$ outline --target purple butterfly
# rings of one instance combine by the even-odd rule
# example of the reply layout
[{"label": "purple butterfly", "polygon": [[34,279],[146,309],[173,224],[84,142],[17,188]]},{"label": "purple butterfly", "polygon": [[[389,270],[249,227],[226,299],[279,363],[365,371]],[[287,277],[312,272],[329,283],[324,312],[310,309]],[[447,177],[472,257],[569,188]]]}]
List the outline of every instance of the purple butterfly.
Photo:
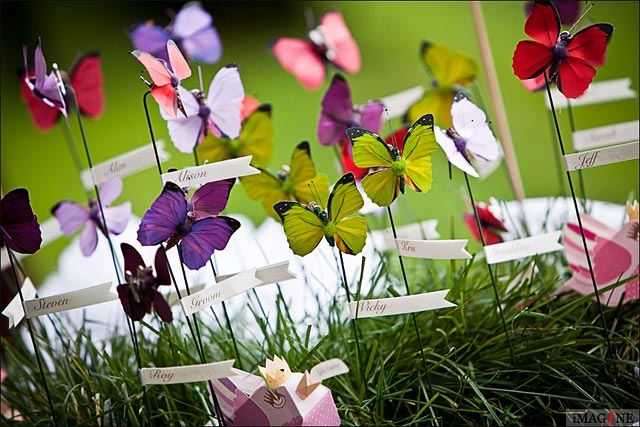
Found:
[{"label": "purple butterfly", "polygon": [[129,34],[135,49],[148,52],[157,58],[169,61],[166,45],[169,39],[175,40],[181,51],[194,60],[210,64],[218,61],[222,54],[222,46],[218,33],[212,25],[212,16],[203,9],[199,2],[191,2],[184,5],[166,29],[148,22],[139,25]]},{"label": "purple butterfly", "polygon": [[[80,236],[80,242],[81,250],[84,256],[89,256],[96,250],[98,239],[98,229],[106,236],[102,218],[97,200],[89,199],[88,204],[88,210],[80,204],[66,200],[60,202],[53,207],[51,211],[60,224],[62,232],[67,236],[71,236],[83,226],[85,226]],[[131,202],[126,202],[114,207],[108,207],[122,192],[123,185],[121,178],[115,178],[102,184],[99,191],[109,233],[117,235],[123,232],[128,224],[131,213]]]},{"label": "purple butterfly", "polygon": [[178,87],[179,96],[186,113],[186,117],[172,117],[161,109],[161,115],[167,122],[169,134],[176,147],[182,152],[191,153],[199,141],[211,131],[218,137],[222,133],[232,139],[238,138],[241,127],[241,118],[240,109],[241,103],[244,98],[244,91],[237,64],[230,64],[220,69],[211,81],[206,99],[204,93],[198,90],[190,92],[181,86]]},{"label": "purple butterfly", "polygon": [[135,321],[140,321],[146,313],[151,313],[152,307],[164,322],[171,322],[173,318],[171,308],[157,288],[163,285],[171,285],[171,281],[166,254],[162,248],[158,248],[155,257],[155,268],[156,276],[153,275],[153,270],[151,266],[146,266],[141,256],[135,248],[125,242],[121,246],[125,264],[125,275],[126,283],[117,286],[117,292],[124,310],[127,315]]},{"label": "purple butterfly", "polygon": [[35,75],[30,76],[28,70],[27,49],[26,44],[23,48],[24,67],[26,71],[24,78],[25,83],[35,97],[41,100],[50,107],[57,108],[66,116],[66,105],[56,76],[53,71],[48,75],[46,74],[47,66],[40,45],[41,42],[39,38],[35,48],[34,60],[35,62]]},{"label": "purple butterfly", "polygon": [[40,228],[36,215],[34,214],[29,202],[29,195],[27,190],[23,188],[18,188],[7,193],[4,197],[0,196],[0,248],[5,244],[13,251],[25,254],[33,254],[40,248],[42,240]]},{"label": "purple butterfly", "polygon": [[322,105],[317,130],[318,141],[323,145],[337,145],[346,139],[346,130],[351,127],[360,127],[375,133],[379,133],[382,113],[384,106],[380,101],[370,101],[363,105],[352,105],[351,94],[348,83],[342,75],[335,74],[329,87],[322,100]]},{"label": "purple butterfly", "polygon": [[197,270],[204,266],[215,250],[221,250],[225,248],[232,234],[240,227],[240,223],[235,219],[224,216],[217,216],[226,206],[230,190],[235,179],[206,183],[195,192],[189,201],[184,191],[175,183],[167,182],[161,194],[144,214],[138,232],[138,241],[145,246],[155,245],[163,242],[167,242],[168,249],[181,242],[184,263],[190,270]]}]

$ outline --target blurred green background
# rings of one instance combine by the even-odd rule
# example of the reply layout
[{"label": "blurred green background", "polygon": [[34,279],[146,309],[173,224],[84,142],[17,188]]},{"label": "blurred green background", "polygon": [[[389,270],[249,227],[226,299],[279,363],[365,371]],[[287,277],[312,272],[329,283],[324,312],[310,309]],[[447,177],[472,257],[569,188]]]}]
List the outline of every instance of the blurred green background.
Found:
[{"label": "blurred green background", "polygon": [[[105,114],[98,120],[84,122],[94,164],[150,142],[141,99],[147,88],[138,80],[143,67],[130,54],[129,27],[152,18],[158,25],[168,25],[167,9],[180,10],[182,2],[52,1],[44,2],[1,2],[1,184],[4,192],[20,186],[30,190],[32,205],[41,222],[51,216],[50,208],[63,198],[83,202],[85,194],[77,177],[59,125],[46,134],[35,128],[20,97],[16,68],[22,65],[22,45],[28,44],[30,64],[36,39],[41,35],[43,51],[49,65],[55,61],[65,70],[78,53],[100,49],[106,81],[107,106]],[[315,132],[321,98],[331,79],[317,92],[308,92],[279,65],[266,46],[268,41],[280,36],[305,37],[304,9],[311,8],[317,16],[332,6],[341,11],[362,53],[362,72],[348,77],[356,104],[430,82],[418,55],[422,40],[445,44],[481,61],[468,2],[204,2],[204,7],[211,13],[223,43],[224,55],[218,64],[202,66],[205,88],[219,67],[233,61],[239,64],[246,93],[273,105],[276,148],[272,164],[276,168],[289,161],[293,147],[302,140],[310,140],[316,165],[334,182],[338,177],[333,149],[319,146]],[[481,2],[527,198],[561,194],[552,151],[556,149],[544,103],[544,92],[529,94],[513,74],[510,61],[517,41],[524,39],[524,2]],[[638,1],[599,1],[579,26],[595,22],[610,22],[616,27],[608,49],[606,65],[598,70],[595,81],[631,77],[633,90],[638,90],[639,60],[639,5]],[[429,194],[413,194],[400,198],[398,223],[431,218],[440,219],[439,232],[447,239],[453,223],[456,237],[469,237],[459,218],[467,209],[464,199],[463,179],[458,172],[449,182],[446,159],[441,151],[434,155],[434,184]],[[638,194],[638,160],[584,171],[588,198],[624,203],[630,191]],[[577,129],[582,129],[638,119],[638,99],[574,108]],[[141,216],[161,190],[155,167],[126,178],[124,191],[118,202],[131,199],[134,213]],[[36,284],[55,267],[56,257],[69,240],[63,237],[25,261]],[[509,200],[513,198],[503,167],[486,179],[472,183],[476,200],[485,201],[491,196]],[[245,214],[258,224],[266,217],[259,203],[249,200],[239,185],[232,193],[228,211]],[[172,157],[166,166],[183,167],[193,164],[193,156],[182,154],[167,144]],[[151,106],[155,137],[168,141],[166,126],[155,106]],[[485,72],[481,71],[477,84],[483,100],[489,102]],[[569,124],[566,110],[558,113],[565,140],[569,142]],[[75,117],[71,124],[77,143],[81,141]],[[197,87],[197,77],[182,83],[188,88]],[[486,105],[490,121],[493,115],[492,106]]]}]

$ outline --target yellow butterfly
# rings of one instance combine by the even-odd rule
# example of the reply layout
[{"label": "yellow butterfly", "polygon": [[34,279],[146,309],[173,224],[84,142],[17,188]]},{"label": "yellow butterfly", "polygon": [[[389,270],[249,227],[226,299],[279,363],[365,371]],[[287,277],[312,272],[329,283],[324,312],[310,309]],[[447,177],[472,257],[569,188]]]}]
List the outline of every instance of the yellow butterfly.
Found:
[{"label": "yellow butterfly", "polygon": [[439,125],[442,129],[452,127],[452,120],[450,110],[455,94],[471,84],[478,74],[478,66],[475,60],[463,53],[449,50],[446,46],[423,41],[421,56],[428,72],[433,78],[433,88],[426,91],[422,98],[410,107],[406,118],[407,122],[413,122],[426,113],[434,113]]},{"label": "yellow butterfly", "polygon": [[432,172],[431,155],[436,151],[437,145],[434,132],[434,122],[433,115],[427,114],[418,119],[409,129],[401,146],[397,147],[390,146],[376,134],[361,128],[348,128],[347,134],[353,144],[353,158],[356,165],[362,168],[383,168],[368,174],[363,178],[362,183],[364,190],[371,200],[380,206],[389,206],[397,197],[400,192],[404,194],[405,184],[418,192],[425,192],[430,189],[432,181]]},{"label": "yellow butterfly", "polygon": [[241,182],[248,196],[255,200],[261,200],[268,214],[275,218],[280,219],[273,208],[275,202],[286,200],[294,200],[308,205],[314,198],[313,188],[317,197],[325,201],[329,195],[327,175],[323,174],[318,174],[311,158],[309,142],[305,141],[297,145],[292,154],[290,166],[283,166],[282,170],[275,174],[262,167],[257,168],[261,170],[260,174],[246,176],[241,178]]},{"label": "yellow butterfly", "polygon": [[273,154],[274,145],[273,140],[275,131],[271,117],[271,105],[262,103],[244,122],[238,139],[230,139],[222,137],[217,137],[210,132],[195,149],[200,163],[207,161],[211,163],[223,160],[252,155],[252,165],[267,165],[270,161]]},{"label": "yellow butterfly", "polygon": [[304,256],[313,251],[324,237],[332,247],[337,245],[340,251],[349,254],[356,254],[361,252],[366,242],[367,231],[365,218],[361,216],[346,218],[357,213],[365,203],[356,185],[353,173],[349,172],[341,177],[334,187],[328,199],[328,211],[323,210],[317,203],[312,202],[307,205],[290,201],[283,201],[274,205],[275,210],[282,220],[285,233],[291,249],[297,255]]}]

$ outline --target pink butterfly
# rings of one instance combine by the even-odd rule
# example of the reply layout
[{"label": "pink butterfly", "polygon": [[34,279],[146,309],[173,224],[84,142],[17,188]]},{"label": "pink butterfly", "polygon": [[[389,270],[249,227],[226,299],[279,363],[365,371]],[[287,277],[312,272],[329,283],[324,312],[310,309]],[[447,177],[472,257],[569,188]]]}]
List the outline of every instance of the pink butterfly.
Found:
[{"label": "pink butterfly", "polygon": [[152,79],[152,83],[145,81],[150,87],[152,96],[164,111],[172,117],[176,117],[179,109],[186,117],[187,115],[182,104],[178,90],[181,80],[185,79],[191,76],[191,71],[187,62],[182,54],[173,40],[168,40],[167,44],[167,48],[169,59],[169,63],[157,58],[146,52],[136,50],[129,52],[142,63]]},{"label": "pink butterfly", "polygon": [[276,39],[271,48],[277,59],[285,70],[293,74],[304,87],[311,90],[317,90],[323,83],[326,75],[325,64],[327,62],[351,74],[359,72],[361,65],[361,59],[358,47],[350,33],[340,13],[333,11],[324,14],[320,19],[320,24],[315,28],[310,30],[308,34],[309,41],[295,38],[284,37]]}]

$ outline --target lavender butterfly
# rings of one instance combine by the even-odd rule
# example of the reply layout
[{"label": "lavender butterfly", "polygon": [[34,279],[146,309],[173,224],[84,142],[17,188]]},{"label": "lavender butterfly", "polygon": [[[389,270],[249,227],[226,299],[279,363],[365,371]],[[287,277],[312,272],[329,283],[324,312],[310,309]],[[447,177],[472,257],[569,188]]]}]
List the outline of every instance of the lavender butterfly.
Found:
[{"label": "lavender butterfly", "polygon": [[218,215],[226,206],[231,188],[235,179],[206,183],[194,192],[190,200],[182,189],[174,183],[167,182],[161,194],[144,214],[138,232],[138,241],[145,246],[150,246],[166,242],[168,249],[181,242],[183,262],[189,269],[196,270],[204,266],[215,250],[221,250],[225,248],[232,234],[240,227],[240,223],[232,218]]},{"label": "lavender butterfly", "polygon": [[152,307],[164,322],[171,322],[173,318],[170,306],[158,290],[158,286],[171,285],[171,281],[166,254],[162,248],[158,248],[155,257],[155,277],[151,266],[146,266],[141,256],[135,248],[125,242],[121,246],[125,264],[125,275],[126,283],[117,286],[117,292],[124,310],[127,315],[135,321],[140,321],[146,313],[151,313]]},{"label": "lavender butterfly", "polygon": [[232,63],[220,69],[211,81],[207,96],[199,90],[189,91],[181,86],[178,87],[179,97],[186,113],[186,117],[172,117],[161,109],[161,115],[167,122],[170,137],[179,151],[190,154],[203,137],[207,136],[209,131],[213,132],[217,137],[223,134],[232,139],[238,138],[241,127],[241,119],[240,108],[244,95],[244,91],[237,65]]},{"label": "lavender butterfly", "polygon": [[24,81],[35,97],[40,100],[49,107],[56,108],[66,116],[66,105],[56,76],[53,71],[47,75],[47,65],[40,45],[41,42],[39,38],[35,48],[34,60],[35,62],[35,71],[34,75],[29,75],[29,71],[27,56],[27,47],[23,45],[23,54],[25,74],[24,75]]},{"label": "lavender butterfly", "polygon": [[25,254],[33,254],[40,248],[42,240],[40,228],[29,202],[29,195],[27,190],[23,188],[18,188],[11,191],[4,196],[0,196],[0,248],[6,244],[13,251]]},{"label": "lavender butterfly", "polygon": [[337,145],[346,139],[346,130],[351,127],[360,127],[375,133],[379,133],[382,113],[384,106],[380,101],[370,101],[363,105],[352,105],[351,92],[348,83],[341,74],[335,74],[329,87],[322,100],[322,104],[317,130],[318,141],[323,145]]},{"label": "lavender butterfly", "polygon": [[[80,236],[80,247],[84,256],[90,256],[96,250],[98,239],[97,229],[107,236],[97,200],[89,199],[88,204],[89,209],[75,202],[66,200],[60,202],[53,207],[51,211],[60,224],[63,234],[70,236],[84,226]],[[121,178],[115,178],[102,184],[99,190],[100,199],[102,203],[107,226],[108,232],[115,235],[122,233],[128,224],[131,213],[131,203],[127,201],[117,206],[109,207],[122,192],[123,185]]]},{"label": "lavender butterfly", "polygon": [[175,40],[181,51],[194,60],[206,63],[216,63],[222,55],[222,45],[217,31],[212,25],[212,16],[203,9],[199,2],[186,3],[166,28],[147,22],[139,25],[129,34],[135,49],[147,52],[158,58],[169,62],[166,44],[169,39]]}]

